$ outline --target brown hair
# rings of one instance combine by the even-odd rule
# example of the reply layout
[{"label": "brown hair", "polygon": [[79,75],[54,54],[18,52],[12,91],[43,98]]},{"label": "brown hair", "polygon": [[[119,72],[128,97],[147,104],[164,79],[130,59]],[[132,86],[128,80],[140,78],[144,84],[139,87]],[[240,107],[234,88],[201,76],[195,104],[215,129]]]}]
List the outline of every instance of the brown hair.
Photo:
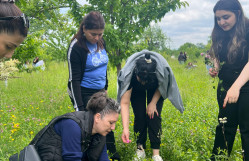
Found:
[{"label": "brown hair", "polygon": [[[84,17],[81,23],[77,33],[74,35],[71,41],[72,41],[76,38],[78,41],[79,45],[86,49],[88,51],[89,51],[86,45],[86,37],[84,36],[83,27],[86,27],[84,28],[89,30],[96,29],[104,29],[105,27],[105,22],[103,17],[100,12],[96,11],[92,11],[85,16]],[[102,49],[105,47],[103,46],[104,42],[102,38],[97,44],[97,49],[98,51],[100,47]]]},{"label": "brown hair", "polygon": [[107,114],[113,113],[120,113],[120,107],[119,105],[114,99],[108,98],[106,93],[104,92],[98,92],[94,94],[89,101],[86,108],[90,111],[95,115],[96,113],[100,113],[102,118]]},{"label": "brown hair", "polygon": [[[3,32],[10,34],[13,34],[17,32],[21,35],[25,37],[27,36],[28,31],[28,27],[26,27],[24,26],[24,22],[22,18],[20,17],[21,18],[16,18],[9,20],[0,20],[0,33],[4,33]],[[22,16],[23,14],[21,11],[14,3],[6,1],[0,1],[0,18],[3,17],[7,17]]]}]

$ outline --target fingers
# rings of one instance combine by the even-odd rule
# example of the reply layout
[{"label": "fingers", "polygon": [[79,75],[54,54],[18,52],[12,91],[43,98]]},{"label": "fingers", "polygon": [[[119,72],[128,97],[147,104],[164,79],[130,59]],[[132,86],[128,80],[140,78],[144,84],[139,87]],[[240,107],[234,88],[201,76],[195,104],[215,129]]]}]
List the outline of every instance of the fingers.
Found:
[{"label": "fingers", "polygon": [[231,98],[233,97],[228,98],[230,97],[226,96],[223,103],[223,108],[225,108],[227,104],[227,103],[232,104],[232,103],[236,103],[238,99],[237,97]]},{"label": "fingers", "polygon": [[127,140],[125,135],[122,135],[122,139],[123,143],[127,143]]},{"label": "fingers", "polygon": [[152,112],[150,116],[150,119],[153,119],[154,117],[154,112]]},{"label": "fingers", "polygon": [[132,141],[130,140],[129,139],[129,135],[122,134],[122,139],[123,143],[130,143]]},{"label": "fingers", "polygon": [[157,110],[153,111],[152,113],[148,113],[149,118],[151,119],[155,118],[154,117],[155,112],[158,117],[159,115]]},{"label": "fingers", "polygon": [[214,68],[210,68],[209,71],[209,73],[211,77],[215,77],[218,73]]}]

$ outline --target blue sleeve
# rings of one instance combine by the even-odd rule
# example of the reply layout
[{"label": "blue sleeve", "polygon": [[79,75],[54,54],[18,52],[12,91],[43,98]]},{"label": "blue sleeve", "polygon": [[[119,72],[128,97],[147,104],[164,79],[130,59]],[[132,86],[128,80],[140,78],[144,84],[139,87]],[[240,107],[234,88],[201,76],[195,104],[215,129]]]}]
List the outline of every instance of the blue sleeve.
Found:
[{"label": "blue sleeve", "polygon": [[54,127],[56,133],[61,136],[62,142],[62,157],[64,161],[81,161],[83,154],[81,150],[81,130],[79,126],[74,120],[70,119],[64,119],[57,122]]},{"label": "blue sleeve", "polygon": [[101,154],[100,157],[99,161],[110,161],[108,157],[107,150],[107,149],[106,145],[105,145]]}]

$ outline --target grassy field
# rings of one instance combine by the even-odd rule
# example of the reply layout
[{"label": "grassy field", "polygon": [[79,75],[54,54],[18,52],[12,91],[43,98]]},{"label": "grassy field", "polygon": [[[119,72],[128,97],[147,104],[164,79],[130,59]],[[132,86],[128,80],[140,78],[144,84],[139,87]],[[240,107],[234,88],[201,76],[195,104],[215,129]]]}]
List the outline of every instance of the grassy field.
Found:
[{"label": "grassy field", "polygon": [[[0,80],[0,160],[8,160],[9,156],[19,151],[28,144],[38,131],[43,127],[54,117],[68,112],[72,112],[73,108],[67,93],[67,86],[68,72],[67,63],[63,62],[59,63],[51,62],[43,72],[23,73],[17,74],[18,78],[8,80],[8,86],[6,87],[4,82]],[[196,63],[197,67],[193,69],[188,69],[183,65],[179,65],[176,59],[167,58],[176,78],[186,111],[182,114],[171,104],[169,100],[165,100],[162,115],[162,141],[160,153],[165,161],[204,161],[209,159],[214,140],[215,128],[217,124],[217,118],[218,110],[216,98],[216,92],[217,80],[212,79],[207,73],[204,64],[204,58],[200,58]],[[122,161],[131,161],[136,148],[135,139],[131,138],[132,143],[128,144],[123,144],[121,140],[122,129],[121,118],[117,123],[115,133],[117,150],[122,157]],[[116,71],[109,67],[109,86],[108,93],[111,98],[116,98],[117,89],[116,84]],[[235,142],[231,158],[232,161],[238,161],[242,160],[241,155],[241,147],[240,136],[238,132]],[[147,156],[147,160],[150,160],[152,154],[150,149],[149,141],[147,141],[147,147],[146,152]],[[133,137],[133,118],[131,118],[130,129],[131,133],[131,137]],[[133,115],[131,109],[131,117]]]}]

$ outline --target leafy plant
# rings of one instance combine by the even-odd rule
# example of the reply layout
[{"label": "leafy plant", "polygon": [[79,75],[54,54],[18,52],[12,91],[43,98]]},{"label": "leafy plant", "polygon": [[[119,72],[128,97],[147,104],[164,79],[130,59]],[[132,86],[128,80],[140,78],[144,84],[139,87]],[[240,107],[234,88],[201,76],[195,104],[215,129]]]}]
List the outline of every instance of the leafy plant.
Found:
[{"label": "leafy plant", "polygon": [[16,73],[18,71],[17,64],[21,63],[16,59],[9,59],[11,60],[7,61],[0,62],[0,80],[6,80],[14,75],[14,73]]}]

